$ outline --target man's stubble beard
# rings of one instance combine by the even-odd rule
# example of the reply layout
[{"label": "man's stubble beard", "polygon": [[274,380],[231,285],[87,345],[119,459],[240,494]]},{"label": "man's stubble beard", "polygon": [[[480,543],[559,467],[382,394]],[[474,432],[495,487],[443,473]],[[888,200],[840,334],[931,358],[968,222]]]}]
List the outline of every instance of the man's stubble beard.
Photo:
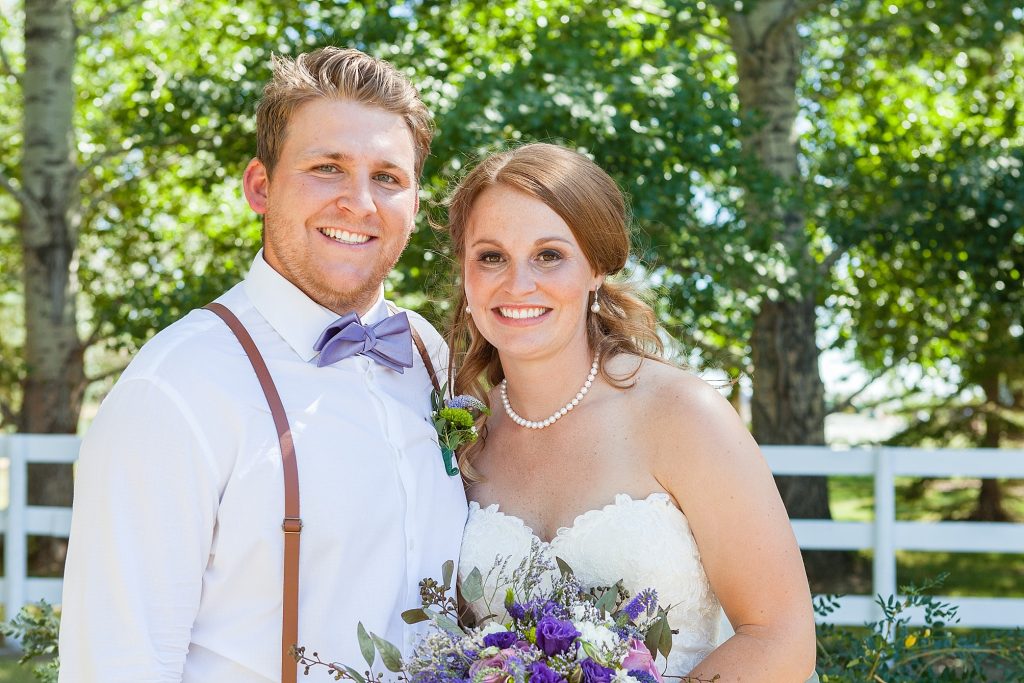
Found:
[{"label": "man's stubble beard", "polygon": [[[387,257],[383,263],[378,263],[376,268],[362,286],[343,292],[331,288],[325,285],[325,278],[310,267],[307,261],[291,241],[268,239],[268,235],[275,234],[274,225],[281,225],[273,210],[268,210],[264,217],[263,236],[264,249],[270,251],[277,260],[283,276],[315,302],[341,315],[351,312],[365,313],[377,299],[381,285],[393,269],[411,238],[411,228],[404,242],[393,258]],[[272,250],[268,248],[271,243],[275,246]]]}]

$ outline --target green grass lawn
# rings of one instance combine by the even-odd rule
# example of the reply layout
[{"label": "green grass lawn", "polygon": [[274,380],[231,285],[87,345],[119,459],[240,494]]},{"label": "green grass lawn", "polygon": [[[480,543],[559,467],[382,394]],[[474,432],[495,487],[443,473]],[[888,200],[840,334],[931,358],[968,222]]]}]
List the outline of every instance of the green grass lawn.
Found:
[{"label": "green grass lawn", "polygon": [[16,657],[4,656],[0,658],[0,683],[34,683],[36,680],[31,672],[31,664],[24,666],[20,666]]},{"label": "green grass lawn", "polygon": [[[937,553],[897,551],[897,581],[899,585],[913,584],[921,585],[944,572],[949,574],[944,584],[929,592],[936,594],[988,597],[1024,597],[1024,554],[964,553]],[[908,478],[896,478],[896,516],[898,520],[931,521],[966,519],[974,507],[979,483],[977,479],[949,479],[927,480]],[[862,477],[830,477],[829,486],[832,515],[838,521],[871,521],[873,517],[873,485],[871,479]],[[1004,506],[1015,521],[1024,521],[1024,481],[1012,480],[1004,482]],[[870,572],[871,552],[860,552],[857,564],[860,571]]]}]

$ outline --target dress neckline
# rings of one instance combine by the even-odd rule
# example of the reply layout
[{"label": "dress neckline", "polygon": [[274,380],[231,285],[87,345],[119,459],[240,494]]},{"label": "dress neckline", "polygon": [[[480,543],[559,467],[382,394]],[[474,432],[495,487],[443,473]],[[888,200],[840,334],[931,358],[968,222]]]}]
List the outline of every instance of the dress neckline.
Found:
[{"label": "dress neckline", "polygon": [[632,504],[648,504],[662,503],[682,515],[682,511],[676,506],[668,492],[653,492],[642,498],[633,498],[630,494],[622,493],[616,494],[613,501],[599,508],[591,509],[577,515],[569,526],[560,526],[550,540],[545,540],[538,534],[521,518],[513,514],[501,511],[499,503],[493,503],[484,507],[476,501],[469,501],[469,510],[470,516],[476,512],[488,513],[511,521],[545,546],[550,547],[566,536],[574,532],[584,522],[595,517],[605,514],[614,509]]}]

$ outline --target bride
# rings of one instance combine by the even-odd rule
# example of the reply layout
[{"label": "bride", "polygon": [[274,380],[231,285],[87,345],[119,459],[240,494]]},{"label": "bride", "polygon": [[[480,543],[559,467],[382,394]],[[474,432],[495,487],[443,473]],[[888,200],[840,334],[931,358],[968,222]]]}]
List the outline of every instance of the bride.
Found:
[{"label": "bride", "polygon": [[[757,446],[728,402],[703,380],[661,359],[653,312],[622,284],[605,279],[625,266],[629,251],[626,206],[620,191],[608,175],[581,154],[554,145],[532,144],[486,158],[461,182],[449,200],[449,224],[463,289],[450,339],[453,357],[460,359],[455,392],[476,395],[494,408],[477,443],[460,459],[471,503],[459,571],[492,567],[496,556],[510,556],[514,564],[538,541],[545,552],[563,559],[586,585],[610,585],[620,579],[632,591],[654,586],[676,632],[665,674],[728,681],[804,681],[814,670],[815,644],[811,602],[800,553],[773,480]],[[716,648],[720,605],[736,633]]]}]

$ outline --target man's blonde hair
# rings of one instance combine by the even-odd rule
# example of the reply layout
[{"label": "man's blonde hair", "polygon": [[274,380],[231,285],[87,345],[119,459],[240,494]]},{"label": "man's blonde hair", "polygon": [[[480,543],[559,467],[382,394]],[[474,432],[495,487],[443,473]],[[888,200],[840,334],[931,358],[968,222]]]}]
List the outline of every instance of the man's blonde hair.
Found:
[{"label": "man's blonde hair", "polygon": [[348,100],[379,108],[401,116],[411,132],[415,150],[415,172],[418,179],[428,155],[433,134],[433,122],[430,114],[412,83],[391,64],[351,48],[324,47],[298,56],[293,59],[276,55],[272,57],[272,78],[264,88],[263,96],[256,109],[257,157],[271,174],[279,158],[292,114],[302,104],[313,99]]}]

